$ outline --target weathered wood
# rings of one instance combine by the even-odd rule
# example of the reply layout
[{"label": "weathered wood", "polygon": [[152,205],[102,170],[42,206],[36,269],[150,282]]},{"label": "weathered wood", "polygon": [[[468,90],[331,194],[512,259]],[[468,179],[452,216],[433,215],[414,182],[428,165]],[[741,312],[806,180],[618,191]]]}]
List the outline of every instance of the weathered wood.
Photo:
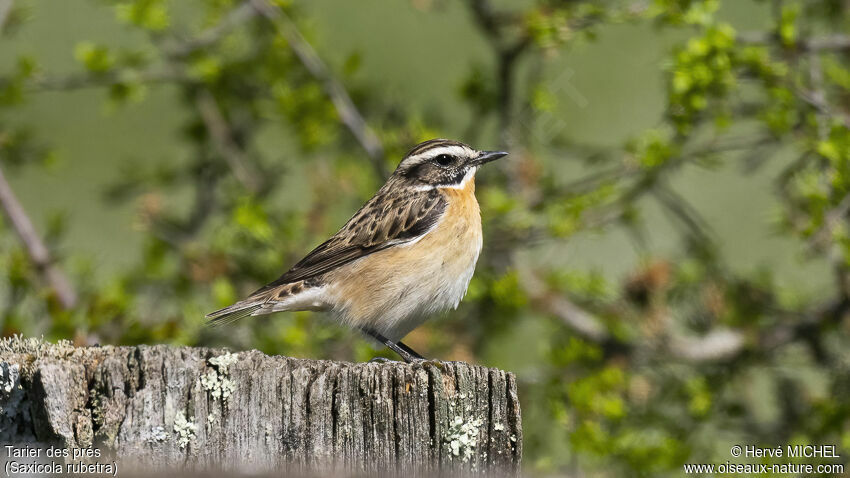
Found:
[{"label": "weathered wood", "polygon": [[256,351],[233,353],[218,349],[158,346],[74,348],[67,344],[48,344],[30,339],[0,342],[0,443],[52,443],[67,447],[98,447],[124,459],[162,468],[206,467],[259,471],[287,469],[339,469],[365,471],[458,469],[515,473],[521,457],[521,422],[514,375],[502,371],[455,362],[411,364],[397,363],[347,363],[268,356]]}]

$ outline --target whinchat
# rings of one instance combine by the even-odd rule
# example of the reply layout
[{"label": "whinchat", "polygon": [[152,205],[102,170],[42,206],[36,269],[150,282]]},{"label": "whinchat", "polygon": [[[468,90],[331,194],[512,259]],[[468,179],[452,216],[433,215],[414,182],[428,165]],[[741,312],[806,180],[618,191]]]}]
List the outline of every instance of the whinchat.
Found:
[{"label": "whinchat", "polygon": [[482,247],[482,232],[479,206],[475,196],[474,178],[478,167],[508,154],[500,151],[480,151],[458,141],[433,139],[412,147],[384,185],[337,233],[316,248],[276,280],[261,288],[245,299],[208,315],[214,323],[276,312],[309,310],[328,311],[341,321],[386,345],[409,363],[424,358],[399,340],[433,314],[458,306],[466,292]]}]

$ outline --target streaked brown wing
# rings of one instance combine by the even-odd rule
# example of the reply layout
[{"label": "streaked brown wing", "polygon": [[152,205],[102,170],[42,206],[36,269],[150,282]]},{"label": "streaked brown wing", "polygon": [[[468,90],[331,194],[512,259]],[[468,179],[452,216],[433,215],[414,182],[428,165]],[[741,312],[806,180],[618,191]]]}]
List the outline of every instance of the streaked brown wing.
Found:
[{"label": "streaked brown wing", "polygon": [[447,203],[442,194],[436,190],[405,192],[401,194],[379,193],[369,201],[331,238],[317,247],[278,279],[258,290],[252,295],[263,292],[280,285],[316,277],[357,259],[395,245],[415,240],[428,232],[439,221],[446,209]]}]

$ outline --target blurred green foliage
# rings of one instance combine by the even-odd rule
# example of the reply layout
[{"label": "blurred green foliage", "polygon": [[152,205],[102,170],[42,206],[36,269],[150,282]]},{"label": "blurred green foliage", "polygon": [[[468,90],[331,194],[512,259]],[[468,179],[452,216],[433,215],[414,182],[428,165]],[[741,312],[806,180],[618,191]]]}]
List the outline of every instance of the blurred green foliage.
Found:
[{"label": "blurred green foliage", "polygon": [[[536,324],[534,339],[547,359],[519,375],[524,410],[526,463],[529,471],[591,473],[603,476],[678,476],[684,462],[726,462],[730,444],[776,445],[834,443],[850,448],[850,354],[850,227],[850,39],[848,2],[765,2],[765,29],[740,32],[722,18],[721,0],[583,1],[535,0],[516,5],[485,0],[461,2],[492,58],[469,66],[454,98],[473,118],[463,140],[482,148],[497,141],[514,154],[479,182],[486,247],[464,303],[451,320],[424,326],[409,336],[410,344],[432,356],[474,360],[522,323]],[[166,84],[178,91],[184,158],[162,163],[138,159],[120,167],[120,178],[106,193],[106,200],[133,204],[144,241],[131,266],[104,279],[82,255],[63,247],[64,231],[75,226],[59,215],[40,227],[55,261],[71,275],[78,299],[72,307],[64,306],[7,221],[0,221],[0,320],[3,336],[19,333],[91,343],[164,343],[256,347],[268,353],[360,360],[382,353],[313,313],[292,313],[284,320],[246,320],[226,330],[205,328],[203,316],[274,278],[337,228],[378,186],[410,145],[446,132],[446,117],[411,114],[406,105],[384,94],[383,84],[359,76],[366,52],[351,51],[339,72],[317,64],[310,42],[316,38],[301,2],[216,0],[99,0],[96,5],[137,36],[133,45],[101,44],[83,37],[72,49],[77,71],[62,77],[32,57],[22,57],[0,74],[0,166],[5,172],[52,165],[51,133],[15,115],[36,96],[85,88],[102,88],[109,109],[146,101],[148,91]],[[542,66],[573,45],[598,39],[609,25],[651,25],[660,36],[672,31],[677,39],[665,63],[666,106],[662,122],[615,148],[592,148],[569,141],[550,127],[565,80],[544,76]],[[673,186],[673,179],[691,169],[713,170],[734,160],[771,171],[778,204],[775,234],[796,240],[806,261],[828,261],[832,285],[812,298],[780,286],[782,269],[769,267],[746,275],[730,265],[710,224]],[[623,230],[644,260],[621,284],[596,271],[561,270],[535,258],[549,244],[613,229]],[[663,210],[682,248],[669,254],[646,247],[647,203]],[[539,152],[555,146],[584,165],[585,176],[569,183]],[[0,24],[6,36],[27,29],[27,2],[17,1]],[[274,152],[262,136],[270,131],[288,143],[285,156]],[[428,13],[447,8],[445,2],[417,0],[411,6]],[[341,106],[340,94],[350,98],[365,122],[360,122]],[[308,169],[304,185],[287,181],[287,172]],[[369,148],[368,132],[374,132],[380,148]]]}]

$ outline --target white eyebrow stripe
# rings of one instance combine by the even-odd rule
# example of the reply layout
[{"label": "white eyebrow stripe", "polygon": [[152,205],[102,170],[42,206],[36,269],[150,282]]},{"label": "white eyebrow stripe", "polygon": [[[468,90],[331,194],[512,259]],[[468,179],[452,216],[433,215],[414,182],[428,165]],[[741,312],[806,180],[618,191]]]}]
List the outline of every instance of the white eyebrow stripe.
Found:
[{"label": "white eyebrow stripe", "polygon": [[434,158],[442,154],[446,154],[458,157],[466,156],[471,151],[463,146],[455,145],[447,145],[445,146],[441,146],[435,147],[413,157],[416,162],[426,161]]}]

